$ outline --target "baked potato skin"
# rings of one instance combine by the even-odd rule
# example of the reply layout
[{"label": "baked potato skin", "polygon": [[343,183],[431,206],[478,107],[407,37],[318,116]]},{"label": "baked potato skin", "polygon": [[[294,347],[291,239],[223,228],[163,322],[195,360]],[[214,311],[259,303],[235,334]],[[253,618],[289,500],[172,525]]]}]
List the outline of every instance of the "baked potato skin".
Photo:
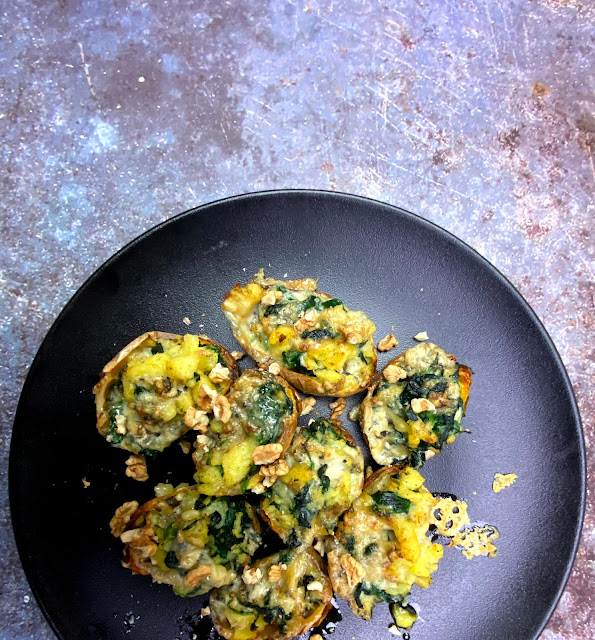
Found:
[{"label": "baked potato skin", "polygon": [[[97,429],[102,436],[109,440],[110,436],[110,409],[107,396],[112,386],[117,380],[122,371],[126,368],[129,357],[138,350],[147,347],[152,347],[163,342],[178,342],[183,339],[180,335],[157,331],[149,331],[138,337],[121,350],[116,356],[105,365],[100,374],[99,380],[93,389],[95,400],[97,423]],[[226,348],[204,335],[198,335],[199,346],[209,346],[215,349],[223,360],[229,372],[229,379],[227,383],[222,385],[221,389],[225,394],[238,375],[237,363]],[[139,446],[123,438],[121,443],[117,444],[112,441],[112,445],[138,454],[144,448],[152,448]],[[154,450],[158,451],[163,450],[158,445]],[[178,436],[183,435],[184,429]]]},{"label": "baked potato skin", "polygon": [[[237,570],[248,564],[261,542],[259,521],[254,508],[246,503],[238,505],[224,498],[210,498],[201,496],[195,487],[183,487],[148,501],[134,512],[121,537],[125,543],[123,564],[133,572],[142,575],[151,575],[154,581],[171,585],[178,595],[187,596],[199,595],[219,586],[230,583],[237,574]],[[203,578],[188,582],[197,567],[207,567],[211,570]],[[213,544],[213,534],[218,531],[228,532]],[[219,557],[219,545],[223,539],[226,543],[223,556]],[[230,523],[226,521],[222,523],[221,510],[227,515],[231,513]],[[241,526],[236,533],[235,520],[240,513]],[[234,535],[230,542],[229,531],[233,525]],[[168,530],[172,528],[172,533],[168,536]]]},{"label": "baked potato skin", "polygon": [[[433,343],[424,342],[396,356],[372,380],[360,409],[359,418],[362,433],[375,461],[381,465],[411,464],[417,468],[421,467],[427,458],[438,453],[446,443],[452,443],[461,430],[460,421],[466,410],[470,391],[472,373],[470,368],[457,362],[453,355],[448,355]],[[446,380],[456,380],[458,391],[456,398],[448,400],[453,406],[449,411],[457,418],[450,429],[448,438],[442,443],[429,427],[417,439],[415,434],[409,436],[404,432],[402,445],[389,447],[374,431],[373,425],[374,419],[373,408],[383,403],[376,396],[381,385],[387,383],[387,370],[396,367],[407,372],[407,378],[403,379],[403,383],[408,382],[414,373],[404,362],[414,353],[428,351],[432,357],[440,355],[443,360],[448,361],[452,371],[446,376]],[[398,431],[389,418],[384,428],[390,438],[391,432],[396,435]],[[415,424],[423,425],[424,421],[419,421]],[[459,406],[463,411],[457,412]],[[445,395],[453,392],[449,390]],[[391,450],[395,455],[391,456]],[[439,407],[438,412],[442,411]]]},{"label": "baked potato skin", "polygon": [[[361,492],[364,482],[364,461],[362,452],[349,432],[342,427],[324,418],[320,418],[298,430],[285,457],[289,467],[288,474],[278,478],[261,502],[260,516],[284,542],[293,546],[300,544],[311,544],[315,538],[322,538],[333,533],[339,517]],[[305,493],[312,498],[301,506],[305,509],[302,515],[309,522],[300,524],[300,516],[295,507],[298,495]],[[331,466],[337,460],[344,460],[343,464]],[[327,473],[330,466],[332,471]]]},{"label": "baked potato skin", "polygon": [[[285,640],[301,635],[322,622],[331,608],[332,590],[330,581],[326,573],[322,559],[311,547],[295,551],[288,550],[260,560],[251,565],[252,571],[261,570],[260,587],[270,592],[276,590],[282,594],[284,589],[298,607],[304,604],[306,598],[315,595],[317,601],[312,611],[306,616],[303,611],[291,612],[292,616],[284,631],[274,622],[266,624],[261,614],[257,616],[255,622],[256,630],[234,628],[224,613],[230,613],[223,605],[223,601],[231,601],[230,595],[240,593],[244,599],[249,599],[248,594],[251,588],[243,582],[242,578],[237,578],[233,584],[213,591],[210,597],[210,608],[214,629],[227,640]],[[284,554],[293,554],[293,559],[286,563],[287,567],[280,582],[272,583],[267,579],[271,566],[284,564]],[[305,586],[298,586],[301,580],[308,575],[315,578],[323,588],[319,591],[308,591]],[[298,562],[299,569],[293,569]]]},{"label": "baked potato skin", "polygon": [[[223,482],[224,472],[220,470],[226,465],[215,463],[218,448],[220,453],[229,451],[230,461],[229,467],[240,468],[245,460],[240,455],[243,450],[238,444],[254,440],[249,423],[239,412],[247,412],[251,409],[244,398],[242,387],[256,388],[268,383],[274,383],[281,388],[292,406],[291,412],[283,418],[278,436],[266,444],[277,443],[282,446],[278,459],[282,459],[291,444],[295,433],[301,408],[301,402],[298,394],[288,382],[280,376],[256,369],[244,371],[234,383],[228,395],[232,414],[230,421],[224,426],[212,420],[207,436],[211,441],[206,450],[197,442],[196,451],[193,457],[196,467],[195,480],[206,495],[227,496],[241,495],[253,489],[260,479],[258,468],[252,464],[248,475],[231,484]],[[213,483],[209,480],[213,477],[213,469],[219,469],[222,479]],[[233,438],[234,447],[230,445],[230,437]],[[220,433],[213,432],[216,425]],[[253,453],[249,450],[248,455]],[[237,459],[233,459],[237,454]]]},{"label": "baked potato skin", "polygon": [[[330,579],[335,593],[347,600],[353,613],[365,619],[371,619],[373,607],[380,602],[404,604],[413,583],[425,589],[431,584],[431,574],[436,570],[438,562],[442,555],[442,546],[430,542],[426,535],[430,521],[430,511],[438,501],[423,487],[423,478],[415,469],[403,466],[393,466],[380,469],[367,478],[361,495],[344,515],[333,538],[327,539],[327,555]],[[388,494],[393,494],[394,504],[384,498]],[[394,539],[391,543],[383,534],[384,530]]]},{"label": "baked potato skin", "polygon": [[[375,327],[363,312],[351,312],[338,300],[323,292],[316,291],[316,281],[309,278],[291,281],[266,280],[260,271],[251,283],[243,287],[237,283],[224,298],[222,309],[235,337],[254,360],[266,368],[275,362],[280,368],[280,374],[299,390],[310,395],[344,397],[358,393],[367,387],[376,370],[377,356],[372,337]],[[274,307],[293,309],[293,313],[269,314]],[[286,338],[283,334],[278,340],[278,332],[287,331],[286,350],[278,347]],[[342,359],[341,344],[345,351],[354,351]],[[276,303],[272,302],[275,296],[290,296],[289,301],[278,297]],[[284,316],[276,325],[273,321],[278,314]],[[250,317],[252,332],[245,330]],[[299,364],[305,355],[307,367]],[[355,345],[359,345],[359,356],[364,364],[359,361]],[[315,338],[303,337],[311,334],[321,336]],[[335,306],[345,311],[332,311]],[[300,362],[295,363],[295,356],[299,356]],[[294,307],[287,303],[299,303]],[[312,306],[305,311],[307,303]],[[337,359],[337,348],[341,356]],[[292,359],[292,367],[287,365]]]}]

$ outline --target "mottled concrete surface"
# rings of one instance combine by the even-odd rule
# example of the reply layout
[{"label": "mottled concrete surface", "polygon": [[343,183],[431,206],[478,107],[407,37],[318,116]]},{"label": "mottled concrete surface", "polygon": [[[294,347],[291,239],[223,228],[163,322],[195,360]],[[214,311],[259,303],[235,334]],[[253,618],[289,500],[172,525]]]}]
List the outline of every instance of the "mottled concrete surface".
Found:
[{"label": "mottled concrete surface", "polygon": [[[5,0],[0,21],[0,113],[2,202],[0,264],[1,551],[1,638],[12,640],[53,637],[30,594],[16,555],[7,511],[6,468],[12,418],[20,388],[37,347],[63,305],[89,274],[116,250],[142,231],[184,209],[228,195],[270,188],[307,187],[354,192],[403,206],[433,220],[475,247],[507,275],[532,305],[554,339],[571,376],[581,408],[589,448],[594,439],[594,319],[593,204],[595,129],[593,90],[595,4],[587,0],[488,1],[466,0],[203,2],[95,2]],[[595,579],[595,510],[591,502],[579,556],[569,585],[544,637],[548,640],[595,638],[593,583]]]}]

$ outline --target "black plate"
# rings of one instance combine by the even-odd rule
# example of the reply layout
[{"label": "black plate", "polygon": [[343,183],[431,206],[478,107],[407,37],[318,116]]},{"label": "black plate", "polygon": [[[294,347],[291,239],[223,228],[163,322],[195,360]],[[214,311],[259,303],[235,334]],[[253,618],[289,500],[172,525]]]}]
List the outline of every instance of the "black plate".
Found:
[{"label": "black plate", "polygon": [[[472,519],[496,524],[501,533],[498,557],[467,560],[456,549],[447,549],[430,590],[414,590],[412,601],[420,604],[422,621],[413,628],[412,640],[447,638],[488,640],[535,638],[546,623],[564,587],[575,554],[583,513],[585,490],[584,450],[579,415],[567,375],[549,336],[524,300],[490,264],[452,235],[407,212],[362,198],[321,192],[285,191],[236,197],[192,210],[142,235],[102,266],[70,301],[44,340],[25,382],[15,421],[10,460],[10,495],[14,528],[23,564],[36,597],[58,636],[67,640],[100,638],[163,639],[205,637],[205,627],[196,623],[201,600],[176,598],[168,587],[134,575],[120,566],[121,544],[110,536],[108,524],[115,508],[127,499],[147,500],[156,481],[191,481],[192,463],[175,444],[150,466],[151,481],[144,485],[124,477],[125,452],[113,449],[96,433],[91,389],[103,364],[132,339],[147,330],[204,332],[231,348],[237,348],[219,308],[224,293],[237,281],[245,282],[261,265],[274,277],[319,277],[321,289],[341,298],[350,308],[366,310],[377,325],[377,340],[393,328],[402,348],[413,346],[412,336],[425,329],[432,340],[473,368],[475,375],[465,426],[472,431],[426,464],[423,471],[431,491],[452,493],[468,501]],[[387,605],[376,608],[372,622],[360,621],[338,600],[343,620],[336,628],[335,639],[390,637]],[[494,472],[516,472],[519,477],[515,485],[497,496],[490,490]],[[186,315],[193,321],[189,330],[181,321]],[[360,440],[357,426],[345,423]],[[381,353],[381,366],[391,357]],[[83,476],[92,484],[85,490]]]}]

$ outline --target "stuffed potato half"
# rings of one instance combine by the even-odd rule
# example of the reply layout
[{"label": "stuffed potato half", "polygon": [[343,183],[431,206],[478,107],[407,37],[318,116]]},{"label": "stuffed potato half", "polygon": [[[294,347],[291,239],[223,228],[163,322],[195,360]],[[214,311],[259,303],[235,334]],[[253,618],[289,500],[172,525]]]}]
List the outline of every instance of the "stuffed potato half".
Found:
[{"label": "stuffed potato half", "polygon": [[338,518],[361,492],[364,479],[364,462],[362,453],[353,438],[347,431],[326,419],[320,418],[298,430],[286,455],[287,473],[278,477],[261,502],[261,514],[275,532],[289,545],[310,544],[316,539],[332,534],[337,525]]},{"label": "stuffed potato half", "polygon": [[332,594],[330,581],[324,570],[321,558],[312,547],[283,551],[256,562],[231,584],[213,591],[210,597],[210,608],[214,626],[217,632],[228,640],[245,640],[260,639],[283,640],[300,635],[321,622],[330,610]]},{"label": "stuffed potato half", "polygon": [[360,409],[360,424],[373,457],[379,465],[390,465],[407,463],[419,468],[426,459],[440,451],[445,444],[452,443],[462,430],[461,421],[466,408],[471,382],[471,372],[469,368],[458,363],[454,356],[447,354],[433,343],[422,343],[404,352],[392,360],[374,380]]},{"label": "stuffed potato half", "polygon": [[262,480],[259,470],[281,458],[289,447],[295,431],[300,410],[300,400],[294,389],[281,377],[259,370],[245,370],[233,385],[228,396],[228,410],[222,412],[210,422],[207,432],[198,436],[193,457],[197,470],[194,478],[205,495],[238,495],[254,488]]},{"label": "stuffed potato half", "polygon": [[[203,594],[213,588],[231,583],[244,566],[248,564],[261,543],[260,528],[255,509],[241,498],[213,498],[201,495],[196,487],[185,487],[151,500],[139,508],[132,516],[128,526],[120,538],[125,542],[124,563],[135,573],[152,576],[154,581],[171,585],[177,595],[192,596]],[[171,485],[158,485],[156,492],[161,493],[172,489]]]},{"label": "stuffed potato half", "polygon": [[371,618],[373,606],[381,602],[404,604],[413,584],[426,588],[431,584],[431,574],[436,570],[443,551],[440,545],[432,543],[426,535],[429,528],[431,511],[438,500],[424,487],[422,475],[410,467],[386,467],[372,474],[365,482],[363,491],[340,521],[335,536],[327,541],[329,573],[335,593],[347,600],[353,612],[366,620]]},{"label": "stuffed potato half", "polygon": [[276,363],[280,366],[282,376],[302,392],[315,395],[350,396],[366,388],[375,374],[377,357],[372,337],[376,325],[361,311],[351,311],[339,300],[317,290],[317,281],[309,278],[291,281],[279,281],[265,278],[261,270],[247,286],[236,284],[223,300],[222,309],[235,337],[254,360],[266,366]]},{"label": "stuffed potato half", "polygon": [[184,416],[189,408],[200,407],[206,388],[212,394],[225,394],[237,376],[237,364],[226,349],[206,336],[190,335],[181,336],[152,330],[138,337],[118,353],[102,370],[99,381],[94,388],[98,431],[114,446],[136,453],[147,451],[161,451],[189,430]]}]

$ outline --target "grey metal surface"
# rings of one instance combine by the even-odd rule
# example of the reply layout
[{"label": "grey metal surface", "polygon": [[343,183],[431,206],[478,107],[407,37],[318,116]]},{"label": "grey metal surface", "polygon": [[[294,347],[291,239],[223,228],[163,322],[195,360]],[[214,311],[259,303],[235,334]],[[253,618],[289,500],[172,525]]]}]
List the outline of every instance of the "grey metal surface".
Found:
[{"label": "grey metal surface", "polygon": [[[24,377],[40,341],[66,301],[90,273],[122,245],[146,229],[180,211],[223,196],[269,188],[308,187],[353,192],[400,205],[444,226],[478,250],[506,274],[531,304],[551,334],[570,373],[582,411],[588,447],[595,435],[593,378],[595,355],[593,340],[595,278],[593,228],[595,117],[593,86],[595,5],[577,0],[386,2],[159,2],[27,2],[5,2],[0,17],[0,155],[2,203],[0,261],[0,541],[2,545],[1,636],[7,640],[45,639],[53,637],[32,599],[15,551],[7,509],[6,466],[13,412]],[[590,503],[581,549],[571,581],[544,636],[548,640],[586,639],[595,636],[592,589],[595,553],[595,512]]]}]

